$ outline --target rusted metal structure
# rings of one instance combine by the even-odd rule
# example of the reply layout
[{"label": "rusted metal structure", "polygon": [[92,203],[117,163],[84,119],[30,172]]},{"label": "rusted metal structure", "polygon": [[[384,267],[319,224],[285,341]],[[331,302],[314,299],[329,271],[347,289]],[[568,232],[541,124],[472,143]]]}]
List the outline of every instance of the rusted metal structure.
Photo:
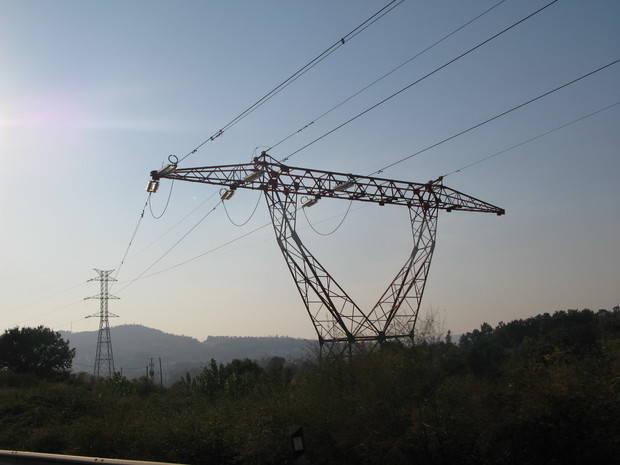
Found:
[{"label": "rusted metal structure", "polygon": [[[382,178],[289,166],[279,162],[264,152],[250,163],[188,168],[179,168],[173,164],[152,172],[148,190],[155,193],[160,178],[224,186],[222,201],[229,200],[237,189],[252,189],[264,192],[278,244],[315,329],[322,348],[326,346],[330,351],[337,346],[346,346],[363,341],[383,342],[389,339],[412,338],[435,245],[438,210],[492,213],[499,215],[505,214],[503,209],[443,185],[442,178],[425,183],[416,183]],[[406,207],[409,213],[413,237],[412,248],[404,264],[375,305],[367,311],[362,310],[302,242],[296,231],[297,210],[313,205],[322,197]]]}]

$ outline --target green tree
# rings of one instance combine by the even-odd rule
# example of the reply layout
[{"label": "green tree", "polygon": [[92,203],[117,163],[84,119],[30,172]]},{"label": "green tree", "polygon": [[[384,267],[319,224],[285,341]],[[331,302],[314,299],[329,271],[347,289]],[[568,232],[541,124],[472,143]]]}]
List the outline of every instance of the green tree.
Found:
[{"label": "green tree", "polygon": [[70,349],[68,341],[63,340],[59,333],[42,326],[35,328],[20,328],[16,327],[5,331],[0,338],[0,370],[7,370],[17,373],[31,373],[41,377],[48,378],[67,373],[71,368],[72,360],[75,355],[75,349]]}]

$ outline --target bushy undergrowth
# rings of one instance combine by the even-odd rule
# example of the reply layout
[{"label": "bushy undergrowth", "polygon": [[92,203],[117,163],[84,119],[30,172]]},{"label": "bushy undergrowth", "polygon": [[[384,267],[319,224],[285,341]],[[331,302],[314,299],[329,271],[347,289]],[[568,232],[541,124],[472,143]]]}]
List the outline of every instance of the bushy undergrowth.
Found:
[{"label": "bushy undergrowth", "polygon": [[105,381],[74,377],[62,382],[43,381],[30,376],[0,373],[0,448],[200,464],[264,464],[295,463],[290,444],[291,430],[304,427],[307,464],[439,464],[610,463],[620,452],[620,310],[610,312],[562,312],[491,326],[463,335],[458,345],[447,340],[408,347],[392,344],[347,358],[289,364],[277,358],[262,366],[248,360],[219,365],[211,361],[197,377],[187,376],[169,389],[161,389],[146,380],[130,381],[119,376]]}]

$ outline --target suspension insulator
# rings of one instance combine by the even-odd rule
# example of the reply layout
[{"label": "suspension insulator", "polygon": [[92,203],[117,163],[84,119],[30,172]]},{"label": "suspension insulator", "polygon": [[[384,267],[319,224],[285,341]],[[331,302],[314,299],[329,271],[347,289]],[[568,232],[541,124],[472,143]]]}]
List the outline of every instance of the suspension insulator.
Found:
[{"label": "suspension insulator", "polygon": [[147,187],[147,192],[152,193],[153,193],[157,192],[159,185],[159,181],[157,180],[152,180],[148,182]]}]

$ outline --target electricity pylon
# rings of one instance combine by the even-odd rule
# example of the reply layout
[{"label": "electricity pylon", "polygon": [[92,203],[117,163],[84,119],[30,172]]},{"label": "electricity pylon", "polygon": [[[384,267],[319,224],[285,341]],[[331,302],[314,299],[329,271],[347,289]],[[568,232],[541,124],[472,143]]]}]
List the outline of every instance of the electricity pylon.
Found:
[{"label": "electricity pylon", "polygon": [[[445,186],[442,178],[424,183],[418,183],[288,166],[279,162],[264,152],[251,163],[190,168],[178,168],[174,163],[152,173],[147,190],[155,193],[161,178],[225,186],[221,196],[223,201],[230,199],[238,188],[262,190],[266,199],[277,241],[317,334],[321,348],[326,344],[329,353],[335,348],[363,341],[384,342],[389,339],[412,338],[416,323],[435,245],[438,210],[492,213],[499,215],[506,213],[503,209]],[[296,231],[296,214],[299,209],[310,207],[322,198],[332,198],[402,206],[408,209],[413,236],[412,249],[405,262],[378,301],[369,311],[363,311],[305,246]]]},{"label": "electricity pylon", "polygon": [[115,270],[106,270],[94,269],[98,276],[87,281],[96,281],[100,282],[100,294],[86,298],[83,300],[96,299],[100,301],[100,307],[99,312],[86,316],[86,318],[99,317],[99,327],[97,340],[96,353],[93,372],[94,376],[110,377],[115,373],[112,346],[110,334],[109,317],[119,317],[115,314],[108,311],[108,299],[120,299],[117,297],[109,294],[109,288],[108,283],[117,280],[109,275]]}]

